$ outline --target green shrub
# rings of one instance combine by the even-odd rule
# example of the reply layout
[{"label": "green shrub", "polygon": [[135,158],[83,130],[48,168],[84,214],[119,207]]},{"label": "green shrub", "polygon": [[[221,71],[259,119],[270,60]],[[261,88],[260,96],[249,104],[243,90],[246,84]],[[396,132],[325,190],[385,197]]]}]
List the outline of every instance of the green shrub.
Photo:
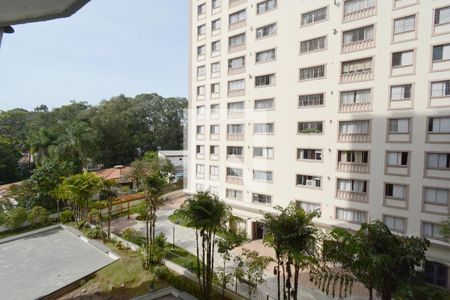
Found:
[{"label": "green shrub", "polygon": [[132,228],[125,228],[127,229],[123,230],[121,234],[122,238],[128,241],[138,245],[142,245],[144,241],[144,239],[140,233],[140,232]]},{"label": "green shrub", "polygon": [[29,212],[28,216],[28,220],[32,226],[40,225],[44,225],[48,223],[49,223],[50,219],[49,218],[50,214],[48,210],[40,206],[36,206]]},{"label": "green shrub", "polygon": [[6,220],[5,225],[10,229],[17,229],[23,225],[23,224],[27,219],[28,215],[26,210],[22,207],[17,207],[10,211],[10,212]]},{"label": "green shrub", "polygon": [[72,211],[68,210],[65,210],[60,213],[60,221],[65,224],[73,221],[73,215]]},{"label": "green shrub", "polygon": [[165,235],[163,233],[159,233],[155,238],[155,245],[160,248],[163,249],[165,248],[167,243],[167,239]]},{"label": "green shrub", "polygon": [[154,266],[152,270],[155,275],[161,279],[163,279],[163,280],[167,278],[169,271],[167,267],[165,266]]},{"label": "green shrub", "polygon": [[402,300],[414,300],[418,299],[423,300],[450,300],[450,293],[445,289],[424,284],[421,285],[417,284],[411,285],[404,285],[395,295],[395,299]]},{"label": "green shrub", "polygon": [[102,238],[102,229],[98,226],[96,226],[87,230],[86,236],[91,239],[98,239]]},{"label": "green shrub", "polygon": [[7,214],[3,213],[5,212],[0,212],[0,225],[1,225],[5,223],[6,223],[8,217]]}]

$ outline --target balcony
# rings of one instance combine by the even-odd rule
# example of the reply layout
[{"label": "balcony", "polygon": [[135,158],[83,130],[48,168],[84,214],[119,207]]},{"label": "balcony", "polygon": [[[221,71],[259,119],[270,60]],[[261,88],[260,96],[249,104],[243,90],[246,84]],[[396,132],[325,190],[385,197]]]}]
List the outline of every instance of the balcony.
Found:
[{"label": "balcony", "polygon": [[244,73],[246,69],[245,69],[244,65],[243,67],[231,68],[228,69],[228,75],[235,75],[239,74]]},{"label": "balcony", "polygon": [[245,113],[242,111],[238,111],[240,112],[228,112],[227,114],[227,118],[230,119],[243,119],[245,117]]},{"label": "balcony", "polygon": [[243,20],[236,22],[232,24],[229,24],[229,31],[230,31],[240,28],[245,27],[247,24],[247,20]]},{"label": "balcony", "polygon": [[347,13],[344,13],[343,20],[344,22],[348,22],[360,19],[369,17],[375,14],[376,12],[376,8],[375,6],[371,6],[371,7],[364,8],[359,10]]},{"label": "balcony", "polygon": [[245,138],[243,133],[230,133],[228,134],[227,135],[227,140],[232,141],[244,141]]},{"label": "balcony", "polygon": [[362,202],[367,203],[368,201],[368,197],[367,193],[363,193],[355,192],[344,191],[338,190],[336,194],[336,198],[338,199],[350,201]]},{"label": "balcony", "polygon": [[211,153],[210,156],[210,160],[213,161],[218,161],[219,160],[219,156],[220,155],[216,154]]},{"label": "balcony", "polygon": [[370,142],[370,135],[369,133],[353,134],[349,134],[339,133],[338,141],[340,142],[359,143],[366,143]]},{"label": "balcony", "polygon": [[374,47],[375,45],[375,41],[373,40],[361,40],[363,41],[359,41],[343,45],[342,50],[343,53],[351,52],[356,51],[362,50]]},{"label": "balcony", "polygon": [[243,155],[227,155],[227,161],[233,163],[244,163],[244,159]]},{"label": "balcony", "polygon": [[245,89],[241,89],[237,90],[234,90],[228,91],[228,97],[233,97],[244,96],[245,94]]},{"label": "balcony", "polygon": [[197,153],[196,156],[197,159],[203,160],[205,158],[204,153]]},{"label": "balcony", "polygon": [[219,134],[213,133],[211,133],[210,136],[210,140],[219,140],[220,136],[219,138]]},{"label": "balcony", "polygon": [[226,178],[226,182],[230,184],[241,185],[243,185],[243,181],[242,177],[231,176],[227,176]]},{"label": "balcony", "polygon": [[219,180],[219,176],[217,175],[210,174],[209,179],[213,181],[218,181]]},{"label": "balcony", "polygon": [[205,139],[205,135],[203,134],[197,134],[196,137],[197,140],[204,140]]},{"label": "balcony", "polygon": [[369,173],[369,164],[365,163],[360,163],[342,162],[338,162],[337,169],[337,170],[341,172],[356,173]]},{"label": "balcony", "polygon": [[245,3],[248,1],[246,0],[229,0],[229,8],[232,8]]},{"label": "balcony", "polygon": [[339,107],[339,112],[365,112],[370,111],[372,110],[372,106],[371,102],[366,102],[362,103],[344,104],[341,104]]},{"label": "balcony", "polygon": [[242,44],[241,44],[230,46],[228,48],[228,53],[233,53],[238,51],[245,50],[246,48],[246,44],[244,43]]},{"label": "balcony", "polygon": [[341,78],[340,79],[341,83],[348,83],[362,81],[372,80],[373,78],[373,70],[366,70],[368,71],[364,71],[349,73],[341,74]]}]

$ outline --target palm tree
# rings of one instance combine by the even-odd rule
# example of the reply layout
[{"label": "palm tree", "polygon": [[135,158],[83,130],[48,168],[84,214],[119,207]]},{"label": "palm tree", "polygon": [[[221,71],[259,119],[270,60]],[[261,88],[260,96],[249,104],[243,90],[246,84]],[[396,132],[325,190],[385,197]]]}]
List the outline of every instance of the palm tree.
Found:
[{"label": "palm tree", "polygon": [[38,132],[30,137],[29,142],[30,146],[31,154],[37,166],[41,166],[45,159],[49,157],[49,147],[56,145],[56,136],[50,132],[47,128],[40,128]]},{"label": "palm tree", "polygon": [[102,179],[100,193],[101,198],[105,199],[107,206],[107,236],[108,242],[111,238],[111,228],[112,210],[113,202],[117,197],[119,190],[119,185],[116,181],[112,180],[108,180]]},{"label": "palm tree", "polygon": [[224,229],[227,221],[231,212],[231,208],[218,198],[218,197],[207,192],[199,192],[184,202],[182,206],[176,212],[187,220],[187,226],[195,229],[197,256],[197,275],[199,282],[201,293],[205,299],[210,299],[212,291],[212,283],[214,271],[214,263],[215,241],[217,232]]}]

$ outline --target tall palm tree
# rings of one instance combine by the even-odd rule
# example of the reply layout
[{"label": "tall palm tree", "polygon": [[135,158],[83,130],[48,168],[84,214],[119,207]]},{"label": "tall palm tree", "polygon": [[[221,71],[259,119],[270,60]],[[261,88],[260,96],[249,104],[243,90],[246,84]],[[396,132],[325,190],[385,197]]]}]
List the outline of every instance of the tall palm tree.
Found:
[{"label": "tall palm tree", "polygon": [[45,159],[49,157],[49,147],[56,145],[56,137],[51,131],[46,128],[40,128],[38,132],[30,137],[29,141],[31,153],[35,163],[40,167]]},{"label": "tall palm tree", "polygon": [[113,203],[116,198],[117,198],[119,190],[119,184],[114,180],[108,180],[102,179],[100,191],[100,196],[106,201],[107,207],[107,236],[108,242],[111,238],[111,229],[112,209]]}]

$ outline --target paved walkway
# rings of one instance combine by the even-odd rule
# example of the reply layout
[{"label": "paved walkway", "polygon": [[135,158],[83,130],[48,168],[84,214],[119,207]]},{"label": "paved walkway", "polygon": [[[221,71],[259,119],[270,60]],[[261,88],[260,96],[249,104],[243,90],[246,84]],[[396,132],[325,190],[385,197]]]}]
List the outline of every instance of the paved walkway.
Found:
[{"label": "paved walkway", "polygon": [[[196,256],[196,250],[195,233],[193,229],[184,227],[173,223],[169,221],[168,217],[173,214],[174,210],[184,201],[184,198],[178,198],[168,203],[168,205],[160,209],[157,213],[157,221],[156,230],[157,234],[162,232],[167,238],[168,242],[172,243],[174,228],[175,230],[175,244],[180,247],[185,249]],[[302,274],[303,278],[299,292],[299,299],[310,300],[331,300],[333,298],[326,295],[312,285],[307,278],[307,274]],[[269,295],[275,299],[277,288],[276,277],[271,271],[274,266],[270,266],[266,272],[266,279],[264,283],[258,286],[258,290]],[[263,246],[262,241],[253,241],[243,246],[247,249],[257,250],[263,255],[273,255],[273,250]],[[145,226],[144,222],[131,220],[127,223],[135,229],[145,233]],[[223,266],[223,261],[220,255],[216,252],[215,257],[215,266]],[[362,291],[364,296],[355,295],[345,299],[358,300],[365,300],[369,298]],[[119,219],[115,222],[121,222],[122,227],[126,223]],[[238,248],[235,252],[239,252]]]}]

